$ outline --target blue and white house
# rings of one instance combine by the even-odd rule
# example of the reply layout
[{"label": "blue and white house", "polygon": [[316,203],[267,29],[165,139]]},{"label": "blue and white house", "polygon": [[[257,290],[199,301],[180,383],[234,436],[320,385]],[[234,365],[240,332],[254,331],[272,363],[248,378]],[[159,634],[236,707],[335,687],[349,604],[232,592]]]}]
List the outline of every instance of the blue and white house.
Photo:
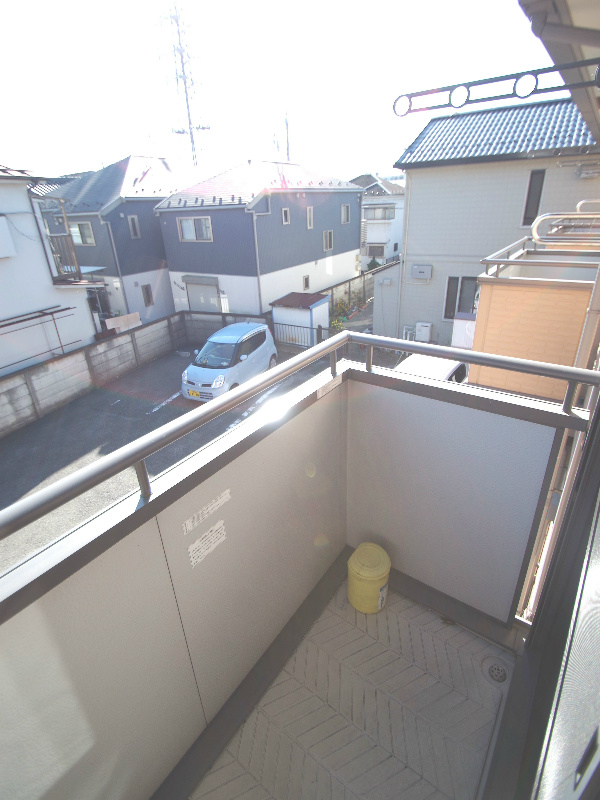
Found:
[{"label": "blue and white house", "polygon": [[62,201],[78,262],[83,272],[95,268],[104,279],[105,293],[100,298],[101,310],[109,316],[139,312],[142,324],[172,314],[174,309],[163,242],[157,217],[153,214],[156,203],[173,192],[181,184],[165,160],[160,158],[131,156],[95,172],[89,172],[45,195],[43,202],[45,223],[50,236],[66,232],[63,213],[58,200]]},{"label": "blue and white house", "polygon": [[176,310],[225,311],[236,313],[261,314],[269,311],[271,302],[291,292],[316,292],[355,276],[360,269],[360,221],[362,189],[349,182],[313,174],[295,163],[249,161],[242,165],[171,196],[157,205]]}]

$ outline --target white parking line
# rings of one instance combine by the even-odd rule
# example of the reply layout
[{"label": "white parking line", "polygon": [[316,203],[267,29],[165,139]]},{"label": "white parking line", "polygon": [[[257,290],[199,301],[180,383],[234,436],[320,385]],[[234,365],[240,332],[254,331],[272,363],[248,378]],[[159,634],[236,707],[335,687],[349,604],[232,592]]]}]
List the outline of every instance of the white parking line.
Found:
[{"label": "white parking line", "polygon": [[149,412],[145,412],[148,414],[153,413],[174,400],[175,399],[180,395],[180,392],[177,392],[159,405],[154,408]]}]

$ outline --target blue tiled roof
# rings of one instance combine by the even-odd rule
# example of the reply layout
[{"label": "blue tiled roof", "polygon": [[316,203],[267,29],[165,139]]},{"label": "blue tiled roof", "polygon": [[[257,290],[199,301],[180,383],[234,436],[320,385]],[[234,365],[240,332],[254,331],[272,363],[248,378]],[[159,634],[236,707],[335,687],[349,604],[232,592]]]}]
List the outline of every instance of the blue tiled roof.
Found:
[{"label": "blue tiled roof", "polygon": [[580,150],[584,148],[595,148],[595,142],[578,109],[571,99],[520,105],[452,115],[431,120],[414,142],[409,146],[394,166],[398,168],[406,168],[468,162],[504,160],[522,158],[545,152]]},{"label": "blue tiled roof", "polygon": [[158,199],[168,196],[180,185],[182,179],[175,176],[164,159],[148,157],[129,156],[121,161],[94,172],[89,172],[46,194],[46,198],[59,197],[69,202],[69,213],[98,212],[119,198],[144,198],[149,197]]},{"label": "blue tiled roof", "polygon": [[265,190],[300,189],[320,189],[324,190],[355,189],[360,188],[350,182],[311,173],[299,165],[286,162],[269,162],[252,160],[241,165],[174,194],[157,206],[158,210],[205,205],[244,205]]}]

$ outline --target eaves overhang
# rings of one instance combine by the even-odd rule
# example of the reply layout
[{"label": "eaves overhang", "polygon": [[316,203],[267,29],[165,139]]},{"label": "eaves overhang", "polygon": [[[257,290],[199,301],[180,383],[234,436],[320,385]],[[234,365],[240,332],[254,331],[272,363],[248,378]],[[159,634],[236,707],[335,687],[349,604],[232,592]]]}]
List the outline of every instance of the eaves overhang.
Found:
[{"label": "eaves overhang", "polygon": [[471,164],[529,160],[566,157],[596,155],[600,154],[600,146],[587,146],[582,148],[563,148],[540,151],[502,154],[447,159],[432,161],[420,161],[416,162],[404,161],[399,161],[394,164],[395,168],[406,170],[424,168],[453,166]]}]

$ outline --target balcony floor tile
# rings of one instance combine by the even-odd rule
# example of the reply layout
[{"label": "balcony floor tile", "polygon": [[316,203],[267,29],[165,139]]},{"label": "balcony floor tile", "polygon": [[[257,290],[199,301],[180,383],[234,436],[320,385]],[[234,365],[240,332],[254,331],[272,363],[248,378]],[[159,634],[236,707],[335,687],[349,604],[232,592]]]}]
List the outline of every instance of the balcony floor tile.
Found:
[{"label": "balcony floor tile", "polygon": [[[494,726],[508,688],[515,656],[397,593],[390,593],[386,607],[376,615],[358,614],[347,601],[347,587],[345,581],[274,682],[190,798],[194,800],[273,798],[280,800],[371,800],[400,797],[427,800],[475,800]],[[510,678],[503,684],[495,684],[483,672],[482,663],[491,656],[502,661]]]}]

